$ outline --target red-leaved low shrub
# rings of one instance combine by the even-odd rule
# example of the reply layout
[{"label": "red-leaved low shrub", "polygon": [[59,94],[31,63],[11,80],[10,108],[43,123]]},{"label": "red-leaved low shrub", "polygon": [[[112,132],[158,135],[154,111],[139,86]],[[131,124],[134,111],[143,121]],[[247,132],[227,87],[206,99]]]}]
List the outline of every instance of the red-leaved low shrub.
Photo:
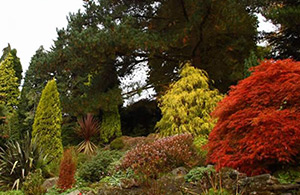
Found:
[{"label": "red-leaved low shrub", "polygon": [[59,178],[57,183],[57,187],[63,191],[65,191],[68,189],[72,188],[72,187],[75,183],[75,178],[74,178],[76,170],[76,166],[73,160],[72,153],[73,152],[69,149],[68,149],[64,152],[63,157],[60,166]]},{"label": "red-leaved low shrub", "polygon": [[209,136],[207,163],[215,163],[217,168],[226,167],[231,167],[237,169],[250,175],[255,175],[268,172],[272,172],[276,167],[288,164],[292,165],[296,160],[296,156],[300,154],[300,63],[289,59],[276,61],[272,60],[263,61],[260,65],[252,69],[253,72],[251,76],[241,81],[235,86],[231,88],[229,95],[221,101],[212,115],[218,118],[218,122],[212,131]]},{"label": "red-leaved low shrub", "polygon": [[190,166],[197,161],[193,144],[193,137],[189,134],[180,134],[182,135],[177,135],[160,139],[156,141],[143,145],[138,146],[133,149],[127,153],[123,159],[121,164],[121,168],[124,169],[130,168],[134,170],[138,174],[142,174],[147,177],[156,178],[161,173],[169,171],[176,167],[183,166]]}]

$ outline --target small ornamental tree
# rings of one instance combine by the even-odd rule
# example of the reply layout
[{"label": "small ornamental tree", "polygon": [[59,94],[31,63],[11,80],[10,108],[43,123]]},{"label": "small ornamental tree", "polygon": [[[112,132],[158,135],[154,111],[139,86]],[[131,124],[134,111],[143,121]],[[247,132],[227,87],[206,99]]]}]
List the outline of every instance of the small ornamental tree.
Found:
[{"label": "small ornamental tree", "polygon": [[68,149],[64,152],[63,157],[60,166],[59,178],[57,183],[57,187],[63,191],[65,191],[68,189],[72,188],[72,187],[75,183],[75,178],[74,178],[76,170],[76,166],[73,160],[72,153],[73,152],[69,149]]},{"label": "small ornamental tree", "polygon": [[60,106],[59,94],[57,90],[57,85],[54,79],[49,81],[43,91],[37,108],[34,120],[32,135],[33,139],[37,138],[38,146],[44,153],[48,155],[49,160],[59,161],[62,155],[63,151],[63,147],[61,137],[61,128],[62,116]]},{"label": "small ornamental tree", "polygon": [[79,127],[76,129],[76,133],[82,138],[84,139],[78,146],[78,152],[83,152],[84,154],[91,155],[96,151],[97,147],[91,140],[94,135],[98,134],[100,127],[100,125],[97,119],[90,113],[89,112],[86,116],[78,120]]},{"label": "small ornamental tree", "polygon": [[189,64],[186,64],[182,69],[180,73],[180,79],[169,87],[171,88],[161,97],[159,106],[162,112],[162,119],[155,125],[159,133],[164,136],[168,136],[185,133],[189,133],[195,136],[207,135],[214,126],[215,122],[211,117],[210,114],[218,103],[223,98],[217,90],[211,90],[208,85],[209,80],[205,71],[193,67]]},{"label": "small ornamental tree", "polygon": [[13,58],[11,54],[9,53],[7,57],[0,63],[0,104],[5,106],[10,113],[13,112],[14,108],[18,105],[18,98],[20,94],[18,81],[18,79],[15,75],[15,71],[13,67]]},{"label": "small ornamental tree", "polygon": [[279,166],[296,163],[296,158],[300,153],[300,62],[289,60],[268,60],[263,62],[258,66],[252,69],[253,72],[251,76],[239,82],[237,86],[233,86],[228,96],[224,98],[213,113],[214,117],[218,118],[218,122],[210,134],[209,137],[207,162],[215,164],[217,168],[226,167],[231,167],[237,169],[250,175],[254,175],[273,171]]}]

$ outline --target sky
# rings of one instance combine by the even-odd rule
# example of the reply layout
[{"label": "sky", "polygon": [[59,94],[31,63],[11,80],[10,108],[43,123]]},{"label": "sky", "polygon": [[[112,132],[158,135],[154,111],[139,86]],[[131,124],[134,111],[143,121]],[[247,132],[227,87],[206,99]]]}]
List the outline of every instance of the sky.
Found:
[{"label": "sky", "polygon": [[[0,55],[2,55],[2,49],[10,43],[11,47],[17,49],[17,54],[21,61],[23,69],[23,76],[29,65],[31,58],[42,44],[47,51],[50,48],[57,36],[56,29],[60,29],[67,26],[67,16],[71,13],[77,12],[79,9],[83,9],[83,0],[0,0],[0,22],[1,26],[0,31]],[[269,23],[264,22],[262,16],[259,17],[260,23],[258,30],[265,30],[269,31],[275,28]]]},{"label": "sky", "polygon": [[50,48],[57,36],[56,29],[60,29],[67,26],[67,16],[71,13],[77,12],[79,9],[83,9],[83,0],[0,0],[0,22],[1,26],[0,31],[0,55],[2,55],[2,49],[10,43],[11,47],[17,49],[17,56],[20,58],[23,69],[23,76],[27,69],[32,56],[42,44],[47,51]]}]

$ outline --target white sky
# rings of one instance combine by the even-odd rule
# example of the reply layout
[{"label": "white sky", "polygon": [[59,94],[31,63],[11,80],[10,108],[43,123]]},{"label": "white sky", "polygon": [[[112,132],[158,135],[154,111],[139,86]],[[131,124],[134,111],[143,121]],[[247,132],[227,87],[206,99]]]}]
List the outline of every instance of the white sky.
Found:
[{"label": "white sky", "polygon": [[78,10],[83,8],[83,0],[0,0],[0,55],[2,55],[2,50],[10,42],[11,47],[17,49],[17,55],[21,61],[23,69],[23,76],[27,69],[32,56],[33,56],[38,48],[43,45],[45,49],[49,49],[52,44],[54,39],[57,37],[56,28],[60,29],[67,26],[67,21],[66,17],[71,13],[77,12]]},{"label": "white sky", "polygon": [[[9,42],[12,48],[16,48],[18,52],[17,54],[21,61],[23,68],[23,76],[28,67],[31,57],[34,55],[36,51],[42,44],[47,51],[53,43],[53,40],[57,38],[56,28],[66,27],[67,23],[66,17],[71,13],[77,12],[80,8],[82,10],[83,0],[0,0],[0,55],[2,55],[2,50]],[[259,18],[261,22],[258,30],[269,30],[275,28],[270,24],[264,23],[262,18],[260,16]]]}]

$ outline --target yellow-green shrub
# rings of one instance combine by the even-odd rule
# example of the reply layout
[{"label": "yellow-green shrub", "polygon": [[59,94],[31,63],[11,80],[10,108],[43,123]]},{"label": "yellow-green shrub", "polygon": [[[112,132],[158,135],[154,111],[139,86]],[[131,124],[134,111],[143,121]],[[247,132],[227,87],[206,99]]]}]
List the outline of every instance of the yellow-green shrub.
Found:
[{"label": "yellow-green shrub", "polygon": [[39,148],[47,155],[49,161],[56,161],[52,163],[54,163],[58,165],[62,155],[63,151],[61,136],[61,127],[62,117],[60,105],[59,95],[56,84],[55,79],[49,81],[43,91],[38,105],[34,120],[32,135],[33,139],[37,139],[37,143]]},{"label": "yellow-green shrub", "polygon": [[176,82],[172,84],[167,92],[163,95],[159,101],[159,106],[162,112],[162,119],[155,125],[159,133],[164,136],[169,136],[177,134],[188,133],[192,134],[193,136],[206,135],[212,130],[216,121],[211,118],[210,114],[214,109],[223,96],[216,89],[211,91],[209,84],[209,80],[205,71],[193,67],[188,63],[183,66],[183,67],[180,73],[180,79]]}]

